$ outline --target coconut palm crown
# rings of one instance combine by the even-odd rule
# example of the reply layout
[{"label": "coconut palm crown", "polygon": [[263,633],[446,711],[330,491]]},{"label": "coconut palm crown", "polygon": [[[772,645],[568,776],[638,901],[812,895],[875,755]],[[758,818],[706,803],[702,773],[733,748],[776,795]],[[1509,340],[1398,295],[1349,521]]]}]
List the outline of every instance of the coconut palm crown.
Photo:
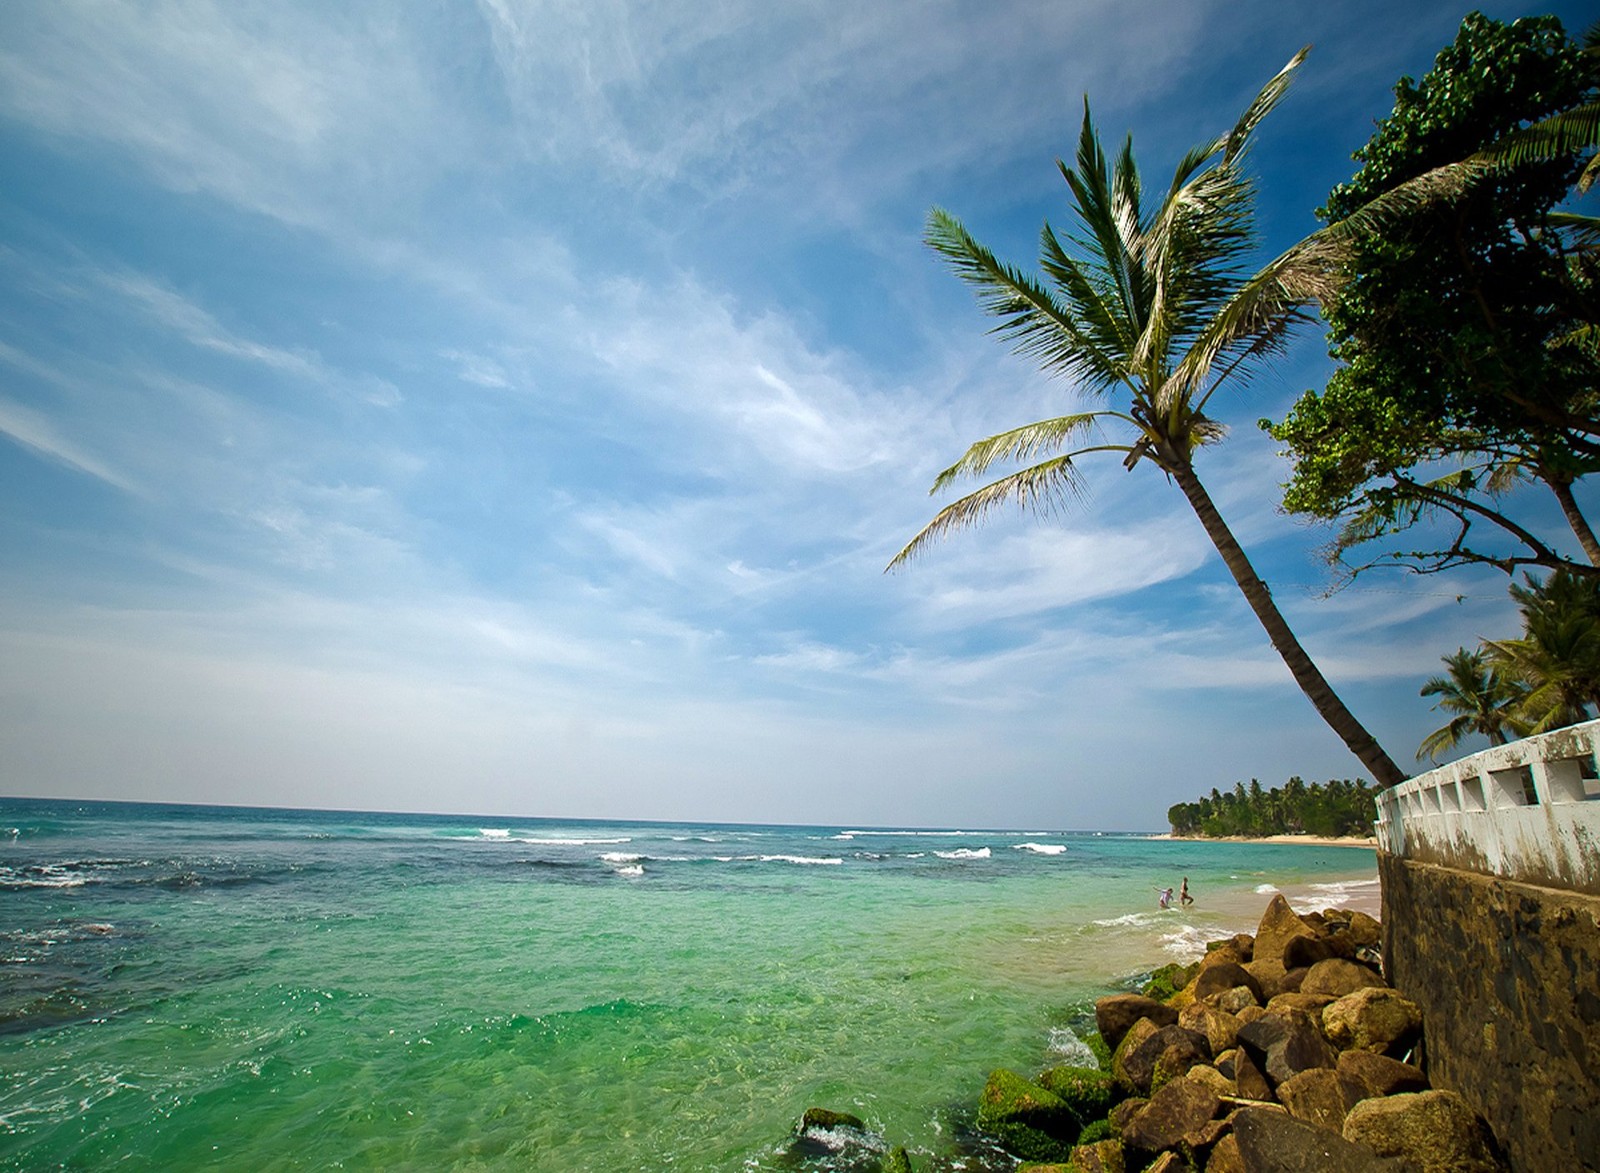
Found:
[{"label": "coconut palm crown", "polygon": [[1454,715],[1447,724],[1428,734],[1419,747],[1416,758],[1436,758],[1440,752],[1455,748],[1473,734],[1485,736],[1493,746],[1506,744],[1508,730],[1520,736],[1521,728],[1518,710],[1528,691],[1524,684],[1491,661],[1485,651],[1459,648],[1456,652],[1442,658],[1448,674],[1431,678],[1420,688],[1420,695],[1438,697],[1434,708]]},{"label": "coconut palm crown", "polygon": [[1330,290],[1337,278],[1342,226],[1315,234],[1255,274],[1245,264],[1254,244],[1254,184],[1243,166],[1253,130],[1280,100],[1307,50],[1302,50],[1261,90],[1230,131],[1184,155],[1167,189],[1151,200],[1142,182],[1129,138],[1109,166],[1086,101],[1075,166],[1057,163],[1071,194],[1076,230],[1063,240],[1047,223],[1041,237],[1040,279],[1004,263],[973,238],[955,217],[938,208],[930,213],[925,239],[976,292],[981,306],[1001,321],[993,330],[1042,366],[1108,405],[1024,425],[977,442],[934,481],[933,494],[967,478],[984,478],[1000,467],[1022,464],[946,506],[889,563],[893,570],[952,530],[976,524],[997,507],[1014,503],[1043,513],[1082,494],[1079,459],[1094,452],[1118,453],[1129,470],[1147,460],[1179,486],[1302,690],[1381,785],[1394,785],[1405,776],[1346,708],[1301,647],[1195,473],[1194,454],[1224,437],[1224,427],[1205,413],[1212,394],[1245,374],[1253,361],[1281,350],[1293,325],[1310,317],[1304,307]]}]

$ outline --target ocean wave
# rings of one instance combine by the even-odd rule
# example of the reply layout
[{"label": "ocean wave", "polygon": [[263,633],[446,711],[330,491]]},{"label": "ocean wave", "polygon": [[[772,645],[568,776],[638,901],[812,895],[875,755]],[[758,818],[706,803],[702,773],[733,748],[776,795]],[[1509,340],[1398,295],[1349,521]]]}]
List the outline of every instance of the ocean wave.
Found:
[{"label": "ocean wave", "polygon": [[84,886],[90,882],[90,877],[79,871],[58,865],[37,865],[18,868],[0,866],[0,889],[51,888],[71,888]]},{"label": "ocean wave", "polygon": [[1181,961],[1190,962],[1205,957],[1211,933],[1190,925],[1182,925],[1176,931],[1164,934],[1160,938],[1162,948],[1169,954]]},{"label": "ocean wave", "polygon": [[634,864],[615,867],[614,871],[616,875],[624,877],[638,877],[644,875],[645,869],[641,864]]},{"label": "ocean wave", "polygon": [[1279,890],[1276,885],[1269,883],[1264,883],[1257,886],[1254,891],[1258,894],[1270,894],[1277,893]]},{"label": "ocean wave", "polygon": [[744,862],[761,862],[765,863],[778,862],[800,865],[812,866],[829,865],[842,865],[843,859],[836,857],[815,857],[779,854],[774,855],[752,855],[737,857]]},{"label": "ocean wave", "polygon": [[933,853],[940,858],[952,860],[968,860],[987,859],[991,857],[991,850],[988,846],[976,849],[959,848],[948,852],[938,851]]},{"label": "ocean wave", "polygon": [[1092,1068],[1098,1068],[1099,1061],[1087,1044],[1069,1026],[1053,1027],[1049,1033],[1048,1050],[1053,1054],[1062,1056],[1068,1065]]},{"label": "ocean wave", "polygon": [[1060,844],[1026,842],[1012,846],[1014,850],[1028,851],[1037,854],[1052,856],[1063,854],[1067,849],[1066,845]]},{"label": "ocean wave", "polygon": [[593,846],[627,844],[632,841],[631,837],[603,838],[534,837],[515,838],[515,842],[532,845],[553,846]]},{"label": "ocean wave", "polygon": [[510,833],[509,829],[480,828],[479,834],[482,838],[504,840],[510,838]]},{"label": "ocean wave", "polygon": [[1309,884],[1310,888],[1315,891],[1345,892],[1351,889],[1376,888],[1380,887],[1381,881],[1375,877],[1370,879],[1352,880]]},{"label": "ocean wave", "polygon": [[1093,924],[1102,927],[1118,927],[1150,924],[1155,922],[1158,918],[1158,914],[1153,912],[1135,912],[1112,918],[1094,920]]},{"label": "ocean wave", "polygon": [[629,864],[643,862],[647,857],[641,854],[618,852],[606,852],[600,854],[599,858],[605,862],[613,864]]},{"label": "ocean wave", "polygon": [[857,837],[998,837],[1025,834],[1025,832],[1004,832],[969,830],[845,830],[834,836],[835,839],[849,839]]}]

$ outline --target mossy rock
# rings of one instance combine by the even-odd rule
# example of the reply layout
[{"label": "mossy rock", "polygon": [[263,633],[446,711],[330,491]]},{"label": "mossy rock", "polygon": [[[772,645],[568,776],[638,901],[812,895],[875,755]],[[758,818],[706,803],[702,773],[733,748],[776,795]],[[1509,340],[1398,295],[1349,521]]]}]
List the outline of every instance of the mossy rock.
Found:
[{"label": "mossy rock", "polygon": [[881,1167],[881,1173],[914,1173],[907,1150],[902,1146],[895,1146],[885,1157]]},{"label": "mossy rock", "polygon": [[812,1128],[824,1130],[832,1130],[840,1128],[849,1128],[865,1132],[866,1126],[862,1119],[850,1113],[838,1112],[823,1108],[813,1107],[805,1110],[800,1126],[802,1132]]},{"label": "mossy rock", "polygon": [[1171,963],[1154,971],[1141,992],[1144,996],[1165,1002],[1185,988],[1198,972],[1198,962],[1187,966],[1180,963]]},{"label": "mossy rock", "polygon": [[1027,1161],[1064,1165],[1070,1161],[1072,1154],[1072,1146],[1038,1129],[1016,1123],[1001,1123],[988,1126],[983,1130],[1009,1152]]},{"label": "mossy rock", "polygon": [[1065,1135],[1070,1131],[1074,1136],[1079,1126],[1071,1107],[1052,1091],[1008,1069],[996,1069],[990,1076],[981,1094],[977,1114],[977,1127],[993,1133],[995,1124],[1021,1124],[1033,1129]]},{"label": "mossy rock", "polygon": [[1117,1094],[1114,1081],[1108,1072],[1082,1067],[1062,1066],[1046,1070],[1038,1078],[1039,1085],[1056,1094],[1071,1110],[1080,1126],[1104,1116],[1116,1102]]},{"label": "mossy rock", "polygon": [[1117,1135],[1109,1118],[1105,1116],[1086,1125],[1081,1132],[1076,1143],[1081,1146],[1094,1144],[1107,1139],[1115,1139]]},{"label": "mossy rock", "polygon": [[1112,1066],[1112,1052],[1104,1039],[1097,1030],[1087,1032],[1082,1036],[1082,1040],[1095,1057],[1101,1070],[1109,1073]]}]

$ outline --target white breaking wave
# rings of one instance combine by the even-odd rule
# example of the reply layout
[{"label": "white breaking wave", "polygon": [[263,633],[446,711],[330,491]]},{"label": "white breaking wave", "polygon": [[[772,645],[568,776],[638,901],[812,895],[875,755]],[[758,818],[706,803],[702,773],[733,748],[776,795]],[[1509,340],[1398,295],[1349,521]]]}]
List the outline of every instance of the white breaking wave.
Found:
[{"label": "white breaking wave", "polygon": [[1265,883],[1257,886],[1254,891],[1258,894],[1268,894],[1277,893],[1279,890],[1276,885],[1269,883]]},{"label": "white breaking wave", "polygon": [[832,838],[839,839],[847,839],[863,836],[896,837],[990,837],[1025,834],[1025,832],[1005,832],[966,830],[845,830]]},{"label": "white breaking wave", "polygon": [[639,864],[634,864],[626,866],[621,866],[614,869],[617,876],[630,877],[635,877],[642,876],[645,870],[643,866]]},{"label": "white breaking wave", "polygon": [[491,839],[509,839],[510,835],[509,829],[503,829],[481,828],[479,831],[480,836]]},{"label": "white breaking wave", "polygon": [[742,861],[779,862],[801,865],[842,865],[842,858],[832,857],[812,857],[789,855],[752,855],[739,857]]},{"label": "white breaking wave", "polygon": [[1136,912],[1114,918],[1095,920],[1093,924],[1103,927],[1114,927],[1138,925],[1153,923],[1156,919],[1156,913]]},{"label": "white breaking wave", "polygon": [[1093,1069],[1099,1067],[1099,1061],[1087,1044],[1071,1029],[1071,1028],[1063,1026],[1052,1028],[1049,1033],[1048,1048],[1050,1052],[1063,1056],[1068,1065],[1085,1067]]},{"label": "white breaking wave", "polygon": [[642,862],[647,857],[641,854],[618,852],[604,852],[598,857],[603,861],[614,864],[628,864]]},{"label": "white breaking wave", "polygon": [[626,844],[632,841],[630,837],[610,838],[601,838],[528,837],[518,838],[514,842],[533,845],[564,846],[588,846]]},{"label": "white breaking wave", "polygon": [[1193,926],[1185,925],[1174,932],[1162,935],[1160,939],[1163,949],[1181,961],[1190,962],[1205,957],[1210,934]]},{"label": "white breaking wave", "polygon": [[1013,850],[1023,850],[1038,854],[1051,856],[1063,854],[1068,848],[1063,844],[1038,843],[1028,842],[1014,845]]},{"label": "white breaking wave", "polygon": [[941,858],[955,860],[964,860],[987,859],[991,857],[991,849],[986,847],[975,849],[959,848],[949,852],[937,851],[933,854]]}]

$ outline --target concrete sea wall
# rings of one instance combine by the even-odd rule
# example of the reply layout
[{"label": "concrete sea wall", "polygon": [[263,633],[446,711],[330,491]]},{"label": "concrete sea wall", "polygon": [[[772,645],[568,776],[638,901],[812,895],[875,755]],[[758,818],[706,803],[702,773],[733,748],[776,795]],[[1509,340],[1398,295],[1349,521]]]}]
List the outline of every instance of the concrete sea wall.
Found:
[{"label": "concrete sea wall", "polygon": [[1385,977],[1423,1008],[1427,1070],[1434,1087],[1458,1091],[1483,1114],[1518,1172],[1600,1170],[1600,898],[1412,860],[1381,851]]}]

